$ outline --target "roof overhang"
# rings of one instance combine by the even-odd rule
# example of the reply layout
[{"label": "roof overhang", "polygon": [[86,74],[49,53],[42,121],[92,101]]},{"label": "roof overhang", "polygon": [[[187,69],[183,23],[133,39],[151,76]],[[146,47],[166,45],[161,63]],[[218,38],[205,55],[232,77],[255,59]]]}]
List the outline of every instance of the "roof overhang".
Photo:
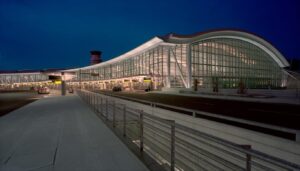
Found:
[{"label": "roof overhang", "polygon": [[67,72],[71,72],[81,70],[89,69],[93,69],[106,65],[112,64],[128,58],[135,56],[139,54],[141,54],[148,50],[156,47],[160,45],[169,45],[169,43],[166,43],[161,39],[157,37],[155,37],[150,40],[132,50],[126,53],[116,57],[108,61],[93,65],[80,68],[73,69],[69,70],[64,70]]},{"label": "roof overhang", "polygon": [[166,40],[167,42],[174,43],[193,43],[198,41],[205,40],[220,38],[228,38],[240,40],[250,43],[258,47],[264,51],[271,56],[274,61],[281,67],[288,67],[289,65],[288,61],[286,59],[275,47],[265,40],[253,34],[247,33],[247,32],[232,30],[225,30],[221,31],[214,31],[202,33],[196,35],[190,36],[175,35],[171,34]]}]

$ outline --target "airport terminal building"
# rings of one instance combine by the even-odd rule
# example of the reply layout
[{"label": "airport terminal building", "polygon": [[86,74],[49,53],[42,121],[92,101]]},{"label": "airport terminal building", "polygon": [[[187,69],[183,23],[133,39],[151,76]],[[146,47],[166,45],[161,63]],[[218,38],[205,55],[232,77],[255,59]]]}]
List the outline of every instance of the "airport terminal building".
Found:
[{"label": "airport terminal building", "polygon": [[[65,79],[71,86],[79,86],[84,88],[111,89],[116,86],[120,86],[125,90],[141,90],[149,88],[152,90],[165,90],[174,88],[183,89],[207,90],[230,89],[236,89],[242,86],[248,89],[283,89],[287,88],[290,75],[285,69],[289,64],[283,55],[273,46],[268,42],[258,36],[245,32],[233,30],[222,30],[205,32],[192,35],[185,35],[169,34],[165,36],[155,37],[132,50],[126,53],[107,61],[85,67],[59,71],[59,73],[64,72],[64,76],[69,78]],[[50,73],[39,72],[27,74],[17,73],[4,73],[0,74],[0,85],[22,83],[25,76],[31,78],[30,74],[36,75],[30,80],[27,79],[27,83],[50,82],[46,75]]]}]

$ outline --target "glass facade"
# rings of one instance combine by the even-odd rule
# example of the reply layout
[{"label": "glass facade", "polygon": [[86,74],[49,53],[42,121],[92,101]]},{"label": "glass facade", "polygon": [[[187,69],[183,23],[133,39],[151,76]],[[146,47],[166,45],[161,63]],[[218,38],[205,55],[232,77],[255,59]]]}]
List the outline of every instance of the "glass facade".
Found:
[{"label": "glass facade", "polygon": [[[168,46],[160,45],[154,48],[148,50],[144,52],[123,60],[104,66],[100,66],[96,69],[86,69],[81,70],[82,73],[77,72],[77,77],[73,81],[90,81],[105,80],[120,79],[140,76],[145,77],[151,78],[152,85],[154,89],[160,89],[167,86],[170,87],[187,87],[187,68],[188,70],[187,61],[187,44],[179,44],[174,46]],[[134,82],[135,87],[139,87],[138,85],[139,83],[141,88],[145,87],[141,81],[137,81],[139,82]],[[109,83],[109,87],[111,87],[118,83],[115,81]],[[91,72],[98,73],[99,77],[95,76],[92,76]]]},{"label": "glass facade", "polygon": [[180,45],[176,45],[174,48],[170,49],[170,86],[175,88],[178,87],[186,87],[187,81],[187,69],[188,71],[187,62],[188,57],[187,54],[187,45],[185,44],[178,44]]},{"label": "glass facade", "polygon": [[47,81],[49,77],[48,76],[40,73],[20,73],[18,74],[14,73],[10,74],[8,73],[6,74],[0,74],[0,84],[8,84],[19,83],[23,83],[38,82]]},{"label": "glass facade", "polygon": [[282,70],[274,60],[265,51],[254,45],[244,41],[235,39],[223,38],[212,39],[195,42],[191,45],[192,65],[192,78],[198,80],[198,87],[209,88],[216,84],[221,88],[237,88],[242,82],[248,88],[278,88],[282,86],[283,76]]},{"label": "glass facade", "polygon": [[[105,81],[109,84],[109,87],[119,83],[115,81],[112,82],[107,80],[112,80],[125,79],[141,76],[146,77],[150,77],[153,82],[155,82],[155,88],[163,87],[166,83],[166,79],[168,68],[167,62],[168,62],[169,47],[161,45],[154,48],[148,50],[126,59],[120,60],[111,64],[100,66],[95,69],[83,69],[76,72],[77,77],[75,77],[72,81]],[[134,87],[144,87],[143,82],[139,81],[134,83]],[[96,74],[89,74],[94,73]]]},{"label": "glass facade", "polygon": [[[192,39],[189,41],[180,41],[180,37],[173,40],[155,38],[144,44],[148,45],[140,48],[130,55],[122,56],[100,64],[71,70],[76,75],[68,82],[77,84],[81,83],[89,87],[93,84],[102,89],[111,89],[117,85],[132,89],[143,89],[150,87],[155,90],[159,90],[164,87],[171,88],[192,88],[197,85],[197,88],[210,89],[216,87],[224,89],[234,89],[239,88],[242,84],[245,88],[254,89],[283,88],[287,85],[287,78],[282,68],[266,51],[255,45],[244,40],[229,38],[220,38]],[[33,74],[26,74],[0,74],[0,83],[28,82],[41,81],[47,80],[47,76],[39,73]]]}]

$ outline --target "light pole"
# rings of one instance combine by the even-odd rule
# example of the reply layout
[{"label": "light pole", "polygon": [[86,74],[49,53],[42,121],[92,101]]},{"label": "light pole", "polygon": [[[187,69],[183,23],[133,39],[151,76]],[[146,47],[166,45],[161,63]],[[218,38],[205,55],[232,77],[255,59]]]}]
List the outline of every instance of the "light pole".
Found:
[{"label": "light pole", "polygon": [[61,72],[61,81],[62,79],[61,86],[61,95],[64,96],[66,95],[66,85],[64,76],[64,72]]},{"label": "light pole", "polygon": [[81,69],[79,69],[79,79],[80,89],[82,89],[82,85],[81,74]]}]

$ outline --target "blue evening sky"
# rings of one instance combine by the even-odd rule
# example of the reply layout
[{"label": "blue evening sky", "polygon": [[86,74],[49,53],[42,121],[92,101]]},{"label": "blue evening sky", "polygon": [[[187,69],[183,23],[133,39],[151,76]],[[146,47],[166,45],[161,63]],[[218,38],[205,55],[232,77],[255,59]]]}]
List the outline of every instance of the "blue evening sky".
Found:
[{"label": "blue evening sky", "polygon": [[90,57],[89,50],[103,50],[103,59],[107,60],[126,52],[157,35],[164,35],[171,32],[182,34],[187,34],[214,29],[232,28],[252,32],[264,38],[281,51],[286,58],[300,58],[300,1],[296,0],[179,0],[151,0],[147,1],[137,0],[112,0],[106,1],[93,0],[0,0],[0,70],[23,69],[64,68],[70,68],[88,65]]}]

